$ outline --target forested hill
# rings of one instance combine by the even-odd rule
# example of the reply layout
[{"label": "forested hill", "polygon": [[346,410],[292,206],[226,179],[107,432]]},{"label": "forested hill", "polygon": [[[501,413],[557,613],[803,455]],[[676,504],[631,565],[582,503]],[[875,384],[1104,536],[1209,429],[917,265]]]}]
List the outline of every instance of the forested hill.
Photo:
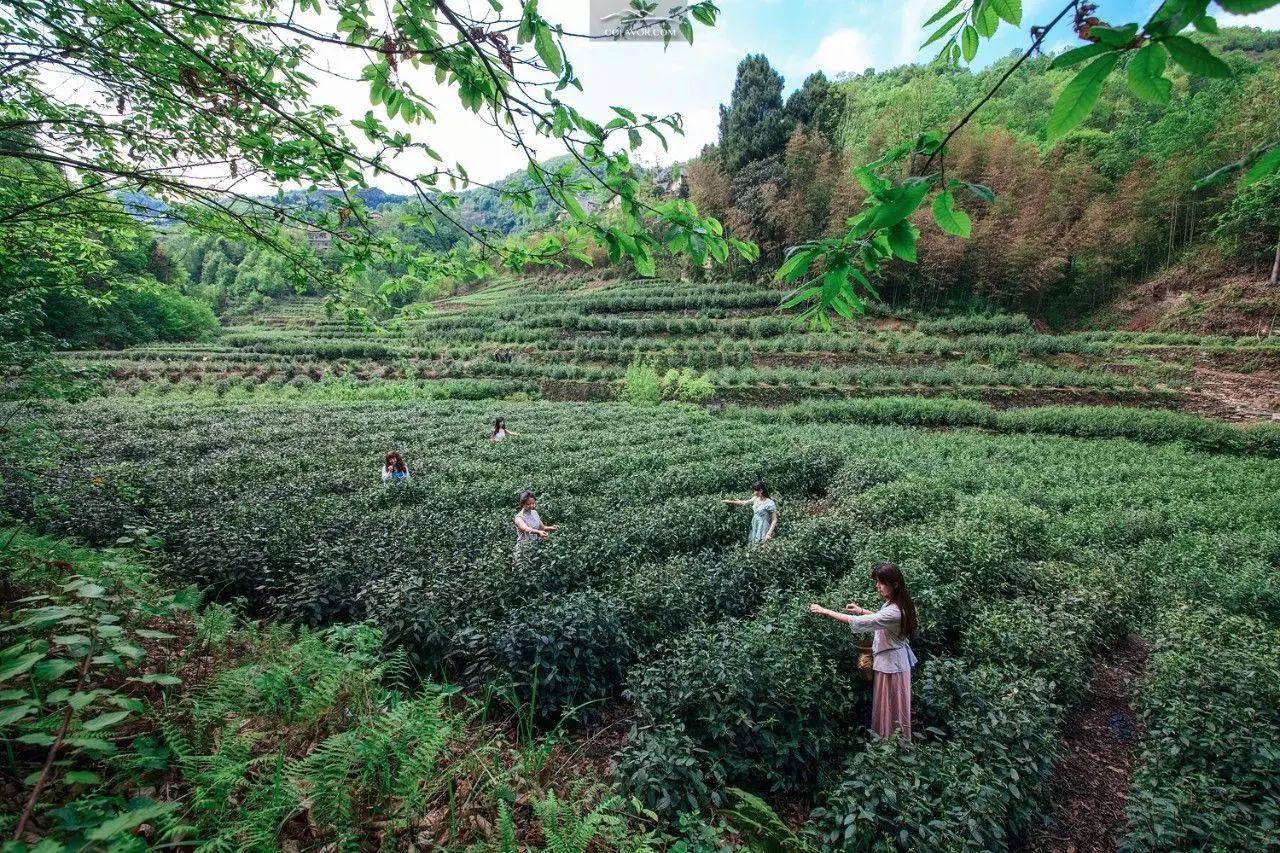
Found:
[{"label": "forested hill", "polygon": [[[1280,33],[1238,28],[1195,37],[1219,52],[1239,74],[1229,79],[1192,78],[1170,66],[1173,91],[1169,107],[1152,106],[1133,97],[1122,72],[1110,79],[1088,121],[1053,146],[1046,144],[1046,127],[1055,98],[1080,67],[1050,70],[1051,56],[1033,59],[1018,69],[952,143],[947,171],[995,190],[994,204],[972,197],[963,204],[975,221],[971,240],[942,235],[922,217],[918,266],[899,265],[891,274],[887,295],[926,304],[976,297],[1039,314],[1088,312],[1134,284],[1150,280],[1169,268],[1210,281],[1234,274],[1267,278],[1280,226],[1280,178],[1273,176],[1238,194],[1234,178],[1216,189],[1192,191],[1196,179],[1239,157],[1259,141],[1280,137]],[[840,231],[864,197],[850,170],[922,131],[948,127],[988,92],[1016,60],[1013,55],[981,71],[916,65],[844,77],[832,82],[816,74],[784,103],[783,82],[763,56],[743,60],[732,99],[723,107],[719,144],[689,165],[690,192],[702,211],[721,217],[736,235],[762,245],[762,269],[775,268],[786,246]],[[1178,265],[1193,259],[1197,267],[1190,271]]]},{"label": "forested hill", "polygon": [[[943,234],[921,212],[918,264],[891,264],[880,291],[889,302],[926,308],[994,305],[1062,325],[1148,325],[1227,333],[1254,332],[1271,324],[1277,308],[1268,280],[1280,225],[1280,176],[1271,176],[1240,193],[1236,176],[1215,188],[1193,191],[1196,179],[1237,158],[1260,140],[1280,139],[1280,33],[1230,28],[1217,35],[1198,35],[1240,72],[1230,79],[1191,78],[1171,65],[1172,95],[1168,108],[1146,104],[1131,95],[1122,72],[1109,81],[1088,121],[1053,146],[1045,141],[1053,100],[1079,68],[1050,69],[1052,56],[1036,57],[1017,70],[950,145],[947,172],[992,188],[995,202],[967,196],[960,203],[974,221],[970,240]],[[788,245],[842,232],[865,197],[852,169],[924,130],[947,128],[983,97],[1016,60],[1012,55],[981,71],[914,65],[829,79],[817,73],[784,100],[786,84],[764,56],[743,59],[733,92],[726,94],[718,140],[684,168],[687,192],[702,212],[720,218],[730,234],[761,246],[761,260],[704,270],[677,256],[656,259],[662,277],[771,280]],[[186,288],[221,313],[291,292],[290,277],[283,260],[252,246],[176,230],[164,241]],[[486,187],[460,192],[458,218],[468,226],[521,237],[556,227],[556,209],[521,171]],[[429,231],[405,216],[402,200],[380,195],[375,227],[402,243],[442,252],[466,245],[466,234],[449,222]],[[438,298],[450,282],[416,282],[400,266],[372,266],[356,289],[393,288],[398,304]],[[594,266],[579,271],[593,276],[628,277],[636,274],[628,259],[613,267],[602,251],[592,251]],[[496,190],[528,191],[520,208]]]}]

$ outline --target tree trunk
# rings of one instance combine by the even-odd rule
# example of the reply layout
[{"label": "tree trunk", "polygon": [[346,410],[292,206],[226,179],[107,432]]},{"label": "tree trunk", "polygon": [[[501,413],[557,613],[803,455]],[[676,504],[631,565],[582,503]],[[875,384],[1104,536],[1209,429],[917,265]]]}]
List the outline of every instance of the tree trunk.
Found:
[{"label": "tree trunk", "polygon": [[1280,237],[1278,237],[1276,252],[1270,277],[1270,283],[1275,286],[1280,280]]}]

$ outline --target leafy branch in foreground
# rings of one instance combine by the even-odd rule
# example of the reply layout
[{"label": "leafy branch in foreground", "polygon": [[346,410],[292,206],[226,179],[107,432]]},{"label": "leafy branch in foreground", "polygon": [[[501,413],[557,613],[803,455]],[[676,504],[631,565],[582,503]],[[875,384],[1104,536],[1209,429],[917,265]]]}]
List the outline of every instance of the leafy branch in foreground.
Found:
[{"label": "leafy branch in foreground", "polygon": [[[1219,24],[1209,13],[1210,0],[1165,0],[1145,23],[1109,24],[1096,17],[1097,4],[1071,0],[1045,25],[1031,28],[1032,42],[986,94],[945,134],[931,130],[893,148],[878,159],[855,170],[855,175],[867,194],[864,211],[848,220],[850,230],[843,236],[812,241],[791,247],[775,278],[796,285],[781,307],[801,309],[800,317],[829,329],[832,312],[847,319],[865,311],[865,299],[879,297],[872,279],[892,260],[916,263],[919,230],[910,220],[934,191],[931,210],[934,223],[945,233],[968,238],[971,226],[969,216],[956,205],[956,192],[968,192],[989,203],[994,197],[989,189],[946,175],[947,145],[1019,68],[1040,51],[1047,35],[1070,16],[1076,35],[1087,43],[1054,57],[1050,69],[1070,68],[1087,62],[1059,93],[1047,126],[1048,141],[1054,142],[1081,123],[1092,111],[1106,82],[1126,58],[1127,85],[1140,99],[1159,106],[1168,105],[1174,84],[1164,73],[1170,60],[1190,76],[1217,78],[1233,76],[1233,68],[1207,48],[1183,34],[1189,29],[1216,34]],[[1003,22],[1017,27],[1022,21],[1022,0],[948,0],[923,26],[935,28],[923,45],[942,43],[936,62],[954,65],[974,60],[981,40],[993,38]],[[1197,188],[1224,180],[1231,174],[1246,168],[1244,183],[1253,183],[1280,169],[1280,142],[1259,144],[1248,156],[1199,181]],[[1229,13],[1253,13],[1280,4],[1280,0],[1218,0],[1217,5]]]},{"label": "leafy branch in foreground", "polygon": [[[572,106],[569,89],[583,89],[564,44],[576,36],[544,17],[535,0],[509,4],[493,0],[480,12],[442,0],[402,0],[385,6],[360,0],[303,0],[283,10],[268,0],[16,0],[0,9],[0,158],[15,178],[0,185],[0,256],[6,245],[35,245],[71,218],[91,228],[120,214],[119,191],[141,191],[166,203],[163,215],[212,233],[259,242],[288,259],[298,280],[338,292],[377,258],[395,261],[424,282],[504,266],[554,265],[569,257],[584,259],[587,243],[607,246],[612,257],[632,256],[644,272],[658,244],[643,219],[659,219],[669,248],[722,259],[732,250],[751,252],[686,202],[651,204],[643,200],[629,154],[649,135],[666,147],[666,133],[682,133],[681,116],[639,114],[619,105],[607,121],[596,122]],[[493,188],[517,208],[530,205],[536,189],[569,215],[571,226],[531,248],[517,241],[501,242],[461,220],[456,190],[473,184],[463,163],[447,165],[419,130],[435,120],[440,88],[452,93],[527,158],[530,189]],[[472,256],[435,254],[376,236],[358,192],[376,178],[393,179],[412,191],[424,229],[447,223],[468,235],[478,251]],[[346,78],[328,69],[352,66],[373,107],[354,121],[321,99],[324,84]],[[667,25],[692,42],[694,23],[713,26],[719,9],[706,0],[672,9]],[[328,205],[317,213],[253,191],[260,186],[328,189]],[[588,214],[577,199],[585,191],[615,198],[621,215],[608,219]],[[298,233],[310,227],[336,236],[324,259],[301,244]],[[571,162],[561,168],[542,165],[548,153],[534,149],[538,136],[562,146]],[[411,161],[435,163],[426,172]]]}]

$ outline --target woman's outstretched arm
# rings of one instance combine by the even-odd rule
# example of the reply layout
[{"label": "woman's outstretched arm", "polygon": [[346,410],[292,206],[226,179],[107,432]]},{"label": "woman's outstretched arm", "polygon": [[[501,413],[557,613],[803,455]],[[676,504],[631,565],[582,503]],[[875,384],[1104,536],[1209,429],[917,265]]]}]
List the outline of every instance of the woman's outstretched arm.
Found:
[{"label": "woman's outstretched arm", "polygon": [[840,613],[826,608],[816,603],[811,603],[808,609],[810,613],[827,617],[847,624],[851,622],[854,617],[845,613]]}]

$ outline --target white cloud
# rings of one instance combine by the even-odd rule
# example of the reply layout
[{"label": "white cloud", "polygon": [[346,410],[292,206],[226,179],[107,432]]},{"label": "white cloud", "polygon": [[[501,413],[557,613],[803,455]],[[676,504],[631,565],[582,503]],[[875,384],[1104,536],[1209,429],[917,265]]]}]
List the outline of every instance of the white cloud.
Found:
[{"label": "white cloud", "polygon": [[[821,70],[830,77],[842,72],[860,73],[876,64],[876,51],[867,35],[861,30],[853,28],[843,28],[826,35],[805,62],[804,73]],[[792,82],[796,84],[802,81],[798,79]]]},{"label": "white cloud", "polygon": [[899,28],[897,48],[893,60],[894,65],[912,62],[923,56],[920,46],[929,36],[924,32],[923,25],[941,5],[936,0],[907,0],[901,2],[898,14]]},{"label": "white cloud", "polygon": [[1223,14],[1217,16],[1220,23],[1225,26],[1243,26],[1258,27],[1265,30],[1280,30],[1280,5],[1261,12],[1247,15]]}]

